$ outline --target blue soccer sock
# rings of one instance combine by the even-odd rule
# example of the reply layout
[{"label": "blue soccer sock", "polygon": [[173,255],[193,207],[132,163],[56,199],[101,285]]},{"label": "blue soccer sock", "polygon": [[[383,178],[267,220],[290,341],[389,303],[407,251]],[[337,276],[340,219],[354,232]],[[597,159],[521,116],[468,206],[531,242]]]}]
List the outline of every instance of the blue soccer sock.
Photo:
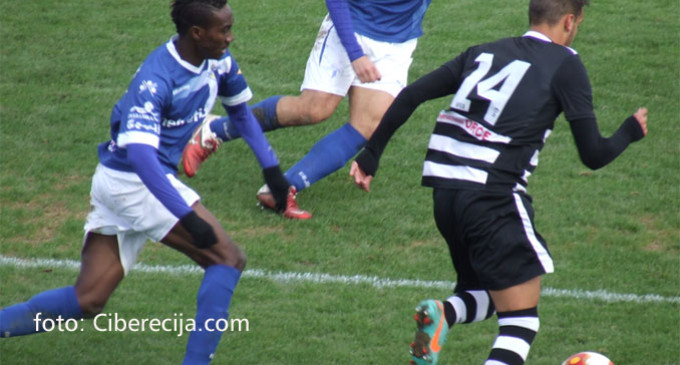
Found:
[{"label": "blue soccer sock", "polygon": [[[265,132],[281,128],[276,112],[276,107],[280,98],[283,96],[278,95],[272,96],[249,107],[264,132]],[[222,117],[211,122],[210,127],[211,131],[215,133],[218,137],[224,141],[240,138],[241,134],[234,125],[232,121],[227,117]]]},{"label": "blue soccer sock", "polygon": [[[214,265],[207,268],[197,296],[197,311],[195,321],[195,330],[190,333],[183,365],[198,365],[209,364],[218,345],[223,332],[217,328],[225,328],[222,322],[228,318],[228,310],[233,293],[241,274],[238,270],[232,267],[223,265]],[[207,319],[212,320],[206,324]]]},{"label": "blue soccer sock", "polygon": [[297,191],[300,191],[321,179],[343,167],[347,161],[353,157],[365,144],[367,140],[349,123],[343,124],[343,126],[327,135],[315,144],[309,152],[297,163],[286,172],[286,177],[290,183],[296,187]]},{"label": "blue soccer sock", "polygon": [[282,96],[283,95],[274,95],[251,106],[250,108],[263,130],[265,132],[277,129],[281,127],[281,125],[278,120],[276,109],[278,103]]},{"label": "blue soccer sock", "polygon": [[80,319],[83,315],[73,286],[68,286],[43,292],[36,295],[26,302],[16,304],[5,308],[0,311],[0,337],[11,337],[44,332],[43,321],[47,319],[55,320],[59,317],[64,320],[71,319]]},{"label": "blue soccer sock", "polygon": [[214,133],[223,141],[229,141],[233,139],[236,139],[241,137],[240,131],[237,130],[231,121],[228,117],[221,117],[214,120],[210,123],[210,130]]}]

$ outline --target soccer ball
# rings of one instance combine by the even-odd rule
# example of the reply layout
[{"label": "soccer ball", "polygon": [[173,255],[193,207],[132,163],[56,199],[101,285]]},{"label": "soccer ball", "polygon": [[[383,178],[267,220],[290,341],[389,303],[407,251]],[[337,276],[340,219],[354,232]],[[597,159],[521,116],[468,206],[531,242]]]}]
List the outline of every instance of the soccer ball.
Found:
[{"label": "soccer ball", "polygon": [[614,365],[614,363],[605,356],[601,354],[593,352],[581,352],[576,354],[572,355],[563,362],[562,365]]}]

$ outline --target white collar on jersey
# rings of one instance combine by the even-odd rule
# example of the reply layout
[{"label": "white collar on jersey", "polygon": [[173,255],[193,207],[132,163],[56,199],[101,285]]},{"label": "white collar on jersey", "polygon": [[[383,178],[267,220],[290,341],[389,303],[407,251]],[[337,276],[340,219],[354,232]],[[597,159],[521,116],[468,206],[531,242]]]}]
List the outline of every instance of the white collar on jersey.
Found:
[{"label": "white collar on jersey", "polygon": [[174,42],[178,37],[178,35],[174,35],[166,44],[166,47],[169,52],[177,61],[181,65],[188,70],[199,75],[204,65],[207,60],[203,60],[199,66],[195,66],[188,62],[182,59],[176,49]]},{"label": "white collar on jersey", "polygon": [[551,43],[552,41],[549,37],[539,32],[531,30],[529,30],[522,36],[525,37],[529,37],[536,38],[538,39],[546,42]]},{"label": "white collar on jersey", "polygon": [[[530,37],[549,43],[553,43],[551,39],[549,37],[542,33],[536,31],[530,30],[523,35],[523,37]],[[564,47],[568,49],[575,55],[578,54],[576,53],[578,52],[570,47],[566,46]]]}]

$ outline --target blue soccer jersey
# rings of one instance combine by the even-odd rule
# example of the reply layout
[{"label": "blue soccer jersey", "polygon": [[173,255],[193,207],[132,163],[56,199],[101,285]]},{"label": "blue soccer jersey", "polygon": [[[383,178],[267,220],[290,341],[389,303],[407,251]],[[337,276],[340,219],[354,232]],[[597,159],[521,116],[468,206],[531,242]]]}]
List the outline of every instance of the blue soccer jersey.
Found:
[{"label": "blue soccer jersey", "polygon": [[169,173],[176,173],[183,149],[197,126],[212,109],[218,96],[224,106],[234,106],[248,101],[252,97],[252,93],[229,51],[219,60],[206,59],[199,66],[195,66],[181,59],[174,45],[175,37],[152,52],[139,68],[126,92],[113,109],[110,120],[111,141],[99,145],[99,159],[105,166],[122,171],[134,172],[128,161],[126,146],[130,144],[146,144],[158,149],[158,158],[164,170]]},{"label": "blue soccer jersey", "polygon": [[423,34],[422,29],[422,21],[426,11],[432,0],[348,0],[350,12],[355,32],[378,41],[394,43],[401,43],[419,37]]}]

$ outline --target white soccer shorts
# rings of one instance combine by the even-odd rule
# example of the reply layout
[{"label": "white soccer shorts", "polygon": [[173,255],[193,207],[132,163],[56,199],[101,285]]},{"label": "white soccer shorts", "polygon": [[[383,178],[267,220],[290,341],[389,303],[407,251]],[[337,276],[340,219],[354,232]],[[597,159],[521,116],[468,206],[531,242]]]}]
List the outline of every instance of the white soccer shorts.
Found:
[{"label": "white soccer shorts", "polygon": [[[107,235],[117,235],[120,259],[126,275],[134,265],[137,260],[139,253],[148,240],[158,242],[167,235],[179,220],[152,194],[135,173],[118,171],[99,164],[92,179],[92,183],[90,196],[91,210],[87,217],[84,228],[86,234],[92,232]],[[200,196],[193,190],[177,179],[173,174],[167,174],[169,180],[189,206],[200,200]]]},{"label": "white soccer shorts", "polygon": [[376,66],[382,75],[381,79],[371,83],[362,83],[355,74],[348,56],[340,40],[330,16],[327,15],[322,23],[313,48],[308,59],[301,90],[308,89],[321,91],[338,95],[345,96],[351,86],[356,86],[384,91],[395,97],[408,83],[408,70],[412,62],[412,56],[417,44],[417,38],[401,43],[392,43],[377,41],[355,33],[358,42],[364,52]]}]

